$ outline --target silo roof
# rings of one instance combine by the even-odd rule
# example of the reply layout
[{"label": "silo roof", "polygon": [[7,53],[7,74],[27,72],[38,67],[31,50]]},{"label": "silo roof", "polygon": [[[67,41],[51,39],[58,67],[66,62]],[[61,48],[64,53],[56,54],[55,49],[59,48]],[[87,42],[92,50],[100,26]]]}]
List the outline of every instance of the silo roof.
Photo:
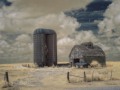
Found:
[{"label": "silo roof", "polygon": [[48,29],[38,28],[40,29],[36,29],[34,32],[34,34],[56,34],[54,30]]}]

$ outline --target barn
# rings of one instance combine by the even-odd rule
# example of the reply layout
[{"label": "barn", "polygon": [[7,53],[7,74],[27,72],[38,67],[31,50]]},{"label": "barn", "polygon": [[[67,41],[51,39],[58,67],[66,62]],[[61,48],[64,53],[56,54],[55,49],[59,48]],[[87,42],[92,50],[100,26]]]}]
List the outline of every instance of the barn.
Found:
[{"label": "barn", "polygon": [[77,64],[75,63],[80,63],[81,61],[87,63],[87,64],[91,64],[93,62],[91,61],[96,61],[102,66],[106,66],[106,60],[104,51],[98,46],[97,45],[93,45],[93,43],[91,42],[84,42],[86,43],[82,43],[81,45],[75,45],[72,49],[69,55],[69,61],[71,65],[71,66],[75,66]]}]

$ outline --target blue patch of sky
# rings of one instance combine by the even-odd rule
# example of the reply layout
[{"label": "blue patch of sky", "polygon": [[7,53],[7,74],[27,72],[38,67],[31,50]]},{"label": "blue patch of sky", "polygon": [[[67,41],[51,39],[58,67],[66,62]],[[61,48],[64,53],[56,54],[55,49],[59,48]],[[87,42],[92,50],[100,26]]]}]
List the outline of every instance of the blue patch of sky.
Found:
[{"label": "blue patch of sky", "polygon": [[104,15],[103,15],[106,10],[108,7],[112,2],[112,0],[95,0],[93,1],[87,5],[85,9],[79,9],[65,12],[66,15],[71,16],[77,19],[77,21],[82,25],[80,27],[75,30],[77,31],[86,30],[84,31],[88,30],[92,30],[95,34],[97,34],[99,29],[98,26],[98,22],[95,22],[95,20],[102,21],[104,19]]}]

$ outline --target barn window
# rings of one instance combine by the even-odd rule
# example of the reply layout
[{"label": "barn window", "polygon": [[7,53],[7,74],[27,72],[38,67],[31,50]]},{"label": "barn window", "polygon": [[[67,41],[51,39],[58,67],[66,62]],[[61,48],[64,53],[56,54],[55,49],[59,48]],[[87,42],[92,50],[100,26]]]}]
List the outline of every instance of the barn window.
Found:
[{"label": "barn window", "polygon": [[87,47],[93,49],[93,45],[94,44],[90,43],[85,46]]}]

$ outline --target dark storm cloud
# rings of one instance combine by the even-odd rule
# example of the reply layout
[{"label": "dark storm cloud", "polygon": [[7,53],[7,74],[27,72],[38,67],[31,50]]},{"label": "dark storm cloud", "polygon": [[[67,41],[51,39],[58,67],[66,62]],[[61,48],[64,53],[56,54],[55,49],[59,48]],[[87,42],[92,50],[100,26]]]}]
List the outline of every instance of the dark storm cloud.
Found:
[{"label": "dark storm cloud", "polygon": [[96,21],[100,21],[104,19],[104,15],[103,15],[105,11],[112,2],[112,0],[95,0],[93,1],[87,5],[85,9],[81,9],[75,10],[68,12],[65,13],[69,16],[75,17],[79,23],[83,23],[81,25],[77,30],[77,31],[86,30],[91,30],[96,34],[97,33],[99,28],[98,27],[98,23],[93,22]]},{"label": "dark storm cloud", "polygon": [[7,0],[0,0],[0,8],[2,8],[4,6],[11,6],[12,2],[11,2]]},{"label": "dark storm cloud", "polygon": [[88,4],[86,8],[87,8],[86,11],[95,11],[106,10],[107,8],[112,2],[111,0],[94,0],[94,1],[89,4]]}]

